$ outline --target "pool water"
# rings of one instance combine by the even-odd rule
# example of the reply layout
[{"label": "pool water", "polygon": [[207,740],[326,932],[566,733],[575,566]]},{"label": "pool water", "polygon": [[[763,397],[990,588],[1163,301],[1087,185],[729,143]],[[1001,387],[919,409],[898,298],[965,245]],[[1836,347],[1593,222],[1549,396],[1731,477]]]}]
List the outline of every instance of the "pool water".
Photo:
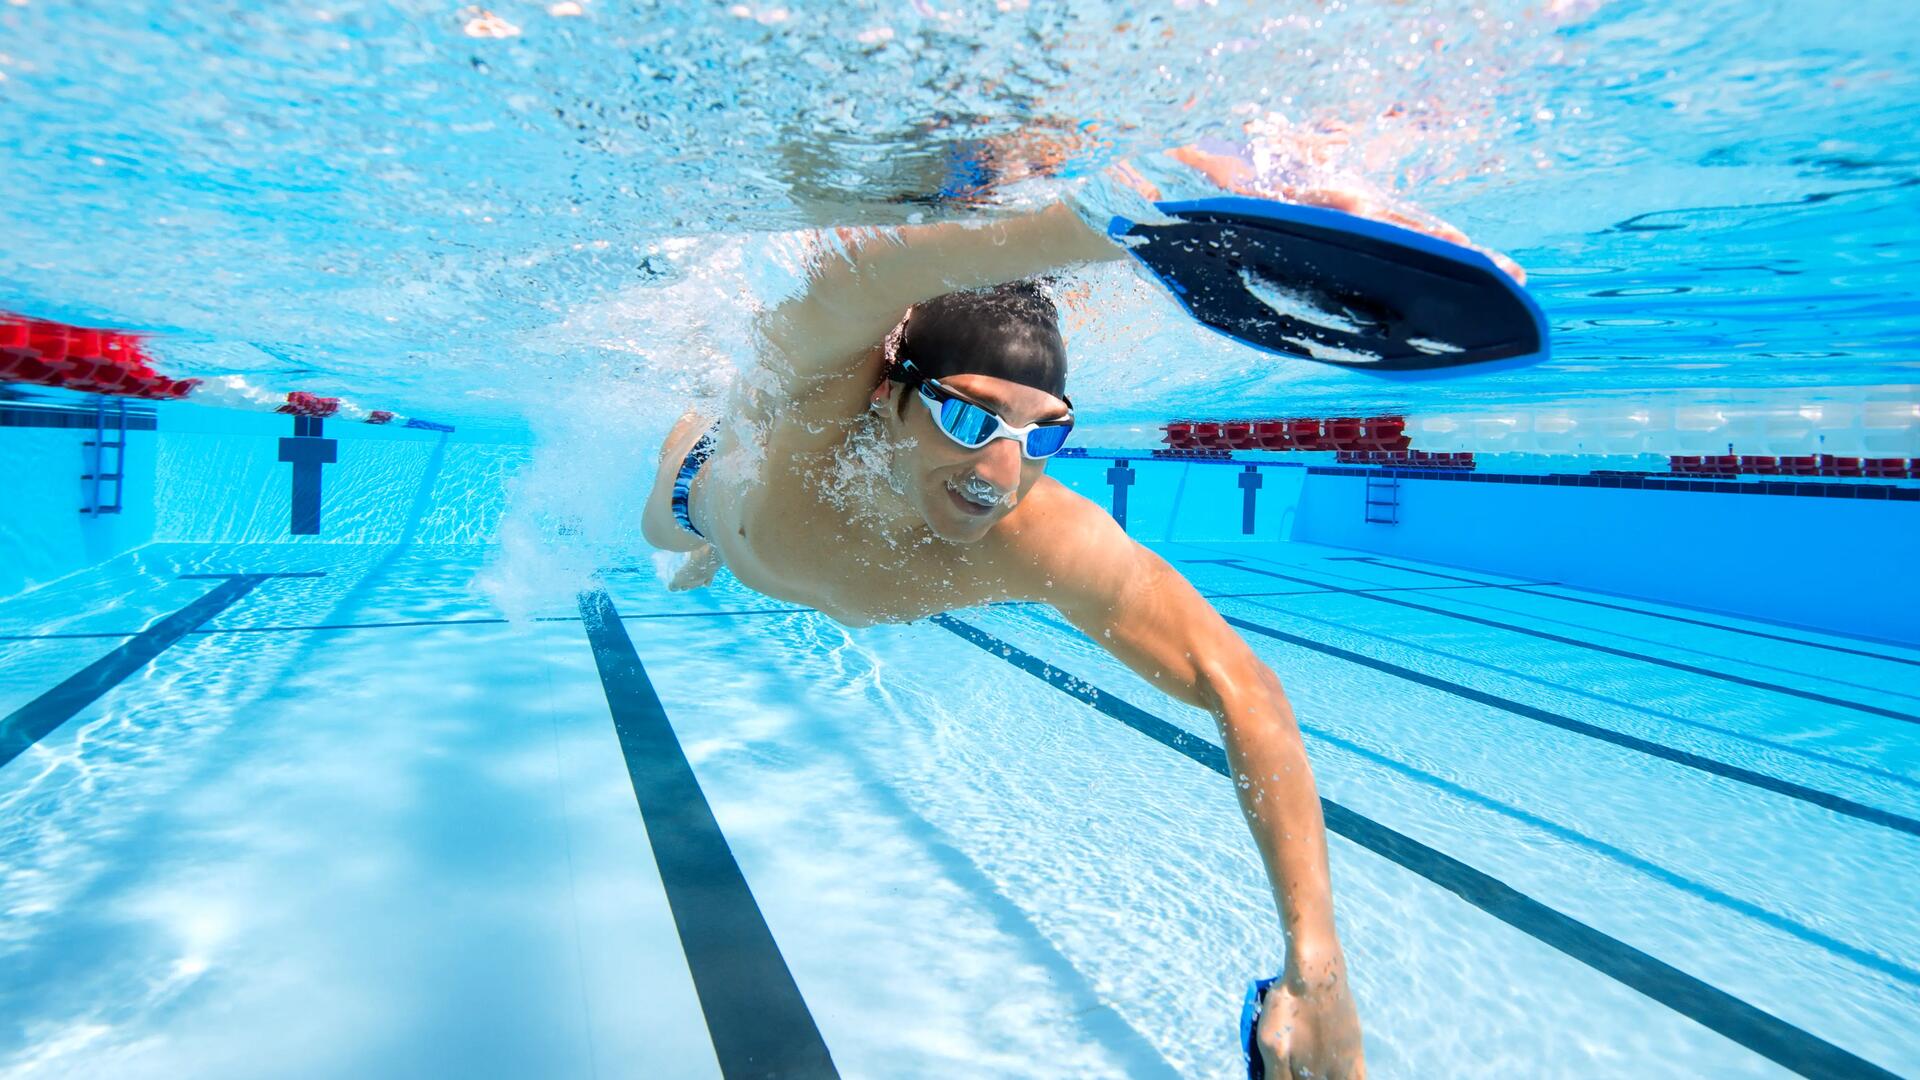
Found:
[{"label": "pool water", "polygon": [[[468,587],[492,553],[479,545],[155,544],[0,604],[0,711],[64,708],[68,717],[0,769],[0,855],[8,913],[0,941],[0,1058],[9,1076],[712,1075],[750,1044],[823,1049],[843,1076],[1233,1075],[1241,980],[1277,966],[1275,919],[1205,715],[1170,702],[1038,606],[1002,605],[905,626],[850,631],[733,586],[667,594],[648,562],[609,567],[584,597],[561,593],[511,622]],[[1305,544],[1154,544],[1212,598],[1289,686],[1328,807],[1338,914],[1365,1021],[1376,1076],[1894,1075],[1919,1071],[1920,933],[1908,903],[1920,866],[1920,789],[1910,725],[1920,718],[1920,650]],[[665,751],[634,759],[654,695],[722,843],[691,855],[672,807],[648,803]],[[734,993],[770,1017],[746,1033],[707,1032],[701,1000]],[[175,639],[144,663],[73,689],[158,628]],[[725,940],[683,942],[674,921],[703,915]],[[712,874],[731,864],[750,899],[742,909]],[[790,983],[727,981],[771,962]]]},{"label": "pool water", "polygon": [[[1280,964],[1281,935],[1211,719],[1161,695],[1042,605],[1002,605],[858,631],[719,580],[675,594],[637,527],[660,439],[688,406],[716,413],[756,358],[755,316],[794,293],[818,227],[984,222],[1069,199],[1091,220],[1153,213],[1108,170],[1128,161],[1175,199],[1219,194],[1167,150],[1221,139],[1292,157],[1285,177],[1443,218],[1522,264],[1553,333],[1543,364],[1417,385],[1249,352],[1200,327],[1130,262],[1062,272],[1049,282],[1071,352],[1078,460],[1051,466],[1194,582],[1289,688],[1324,801],[1338,917],[1375,1077],[1920,1076],[1920,582],[1912,556],[1920,462],[1919,24],[1906,1],[1354,0],[1322,4],[661,4],[640,0],[259,4],[6,0],[0,22],[0,315],[137,333],[162,374],[201,388],[121,421],[112,514],[102,509],[107,410],[83,393],[0,382],[0,1077],[1237,1077],[1243,988]],[[1439,479],[1305,454],[1152,461],[1169,420],[1400,417],[1416,451],[1480,458]],[[1751,469],[1753,459],[1857,460],[1800,483]],[[1673,479],[1669,456],[1713,456],[1745,476]],[[346,402],[323,422],[273,411],[317,396]]]},{"label": "pool water", "polygon": [[[1836,432],[1875,427],[1875,409],[1900,413],[1905,447],[1918,445],[1914,313],[1920,300],[1920,195],[1910,135],[1920,98],[1920,28],[1904,0],[1867,0],[1838,9],[1788,0],[1711,0],[1681,9],[1634,0],[1355,2],[1280,9],[1242,4],[872,4],[426,3],[68,5],[18,0],[0,6],[0,162],[0,308],[70,323],[146,330],[171,376],[242,377],[264,391],[342,395],[364,407],[560,440],[572,420],[662,432],[684,403],[748,361],[744,306],[775,301],[791,288],[789,231],[810,226],[971,219],[1068,195],[1142,215],[1098,179],[1108,163],[1132,160],[1176,199],[1216,193],[1161,153],[1201,139],[1299,139],[1322,150],[1302,179],[1358,189],[1442,216],[1525,265],[1555,333],[1553,360],[1527,372],[1411,387],[1251,355],[1214,339],[1124,268],[1063,284],[1090,290],[1070,317],[1076,402],[1118,435],[1191,414],[1485,413],[1492,428],[1537,415],[1587,417],[1588,449],[1611,422],[1654,432],[1717,429],[1743,453],[1822,453],[1821,447],[1763,449],[1741,422],[1834,403]],[[958,162],[997,161],[981,200],[940,199]],[[1650,408],[1696,410],[1693,421],[1633,420]]]}]

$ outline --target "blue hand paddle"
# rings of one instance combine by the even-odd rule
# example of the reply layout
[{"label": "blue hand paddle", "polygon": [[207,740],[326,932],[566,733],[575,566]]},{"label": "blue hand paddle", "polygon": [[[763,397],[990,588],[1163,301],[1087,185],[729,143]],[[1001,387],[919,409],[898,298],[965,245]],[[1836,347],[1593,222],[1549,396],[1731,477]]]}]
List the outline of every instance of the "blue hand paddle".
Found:
[{"label": "blue hand paddle", "polygon": [[1356,369],[1381,377],[1408,380],[1454,377],[1533,364],[1548,356],[1548,331],[1542,312],[1531,297],[1482,253],[1403,228],[1334,210],[1236,196],[1156,204],[1173,223],[1147,225],[1116,216],[1107,230],[1168,287],[1197,321],[1244,344],[1278,355]]}]

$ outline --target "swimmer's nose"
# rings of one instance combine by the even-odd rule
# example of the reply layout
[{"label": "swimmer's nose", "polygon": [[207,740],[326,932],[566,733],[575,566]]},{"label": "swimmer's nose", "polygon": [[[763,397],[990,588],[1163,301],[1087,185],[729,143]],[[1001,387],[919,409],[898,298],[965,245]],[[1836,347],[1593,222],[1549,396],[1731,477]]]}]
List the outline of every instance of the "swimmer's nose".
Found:
[{"label": "swimmer's nose", "polygon": [[1022,463],[1020,447],[1011,439],[1001,438],[992,440],[987,447],[982,449],[973,464],[973,472],[980,479],[991,484],[1002,493],[1011,493],[1019,488]]}]

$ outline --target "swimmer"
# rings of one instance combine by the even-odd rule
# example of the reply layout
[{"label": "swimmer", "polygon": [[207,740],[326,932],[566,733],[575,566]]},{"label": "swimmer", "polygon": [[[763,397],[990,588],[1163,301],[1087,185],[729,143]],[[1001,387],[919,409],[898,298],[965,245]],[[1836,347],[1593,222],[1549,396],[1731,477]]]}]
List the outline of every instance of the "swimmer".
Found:
[{"label": "swimmer", "polygon": [[1068,267],[1124,258],[1126,253],[1064,205],[981,227],[951,224],[842,232],[816,260],[804,291],[761,316],[761,370],[738,381],[724,416],[686,415],[669,432],[644,514],[644,536],[656,548],[690,554],[671,587],[698,587],[724,563],[745,586],[855,626],[910,621],[945,611],[1001,601],[1043,602],[1162,691],[1216,717],[1243,811],[1270,880],[1286,947],[1283,974],[1266,996],[1257,1039],[1270,1077],[1364,1078],[1361,1028],[1334,919],[1322,811],[1295,717],[1277,676],[1176,569],[1127,535],[1106,510],[1045,475],[1048,460],[1065,445],[1077,416],[1067,385],[1067,358],[1052,302],[1029,278]]}]

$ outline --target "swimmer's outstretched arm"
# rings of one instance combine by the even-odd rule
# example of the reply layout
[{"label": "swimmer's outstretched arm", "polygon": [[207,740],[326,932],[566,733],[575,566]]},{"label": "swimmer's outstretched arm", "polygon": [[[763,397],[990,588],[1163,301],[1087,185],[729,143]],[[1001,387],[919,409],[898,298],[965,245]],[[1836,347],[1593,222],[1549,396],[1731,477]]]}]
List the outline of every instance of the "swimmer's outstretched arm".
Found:
[{"label": "swimmer's outstretched arm", "polygon": [[1361,1080],[1365,1075],[1361,1030],[1335,925],[1322,809],[1299,729],[1279,679],[1185,578],[1154,553],[1131,540],[1102,508],[1076,496],[1053,503],[1044,518],[1027,522],[1013,538],[1011,597],[1051,603],[1074,625],[1167,694],[1212,713],[1222,734],[1243,813],[1267,871],[1287,946],[1282,978],[1267,992],[1258,1037],[1269,1075]]},{"label": "swimmer's outstretched arm", "polygon": [[766,312],[759,326],[781,375],[791,380],[789,392],[802,393],[820,380],[850,375],[912,305],[954,290],[989,287],[1077,264],[1124,258],[1125,252],[1085,223],[1069,206],[1058,203],[1048,208],[979,225],[948,223],[935,225],[837,230],[819,251],[803,292]]}]

